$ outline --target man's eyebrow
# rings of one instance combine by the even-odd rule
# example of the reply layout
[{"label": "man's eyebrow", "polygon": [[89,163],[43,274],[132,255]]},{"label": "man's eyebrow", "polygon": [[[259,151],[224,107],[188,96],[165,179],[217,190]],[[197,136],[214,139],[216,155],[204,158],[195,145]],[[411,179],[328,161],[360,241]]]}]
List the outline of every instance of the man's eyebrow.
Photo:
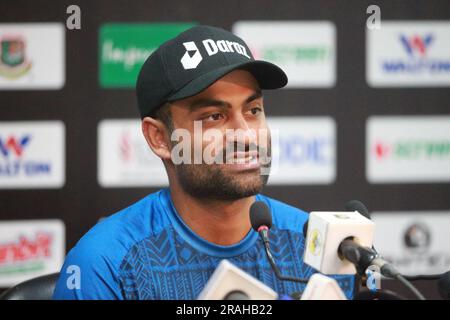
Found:
[{"label": "man's eyebrow", "polygon": [[246,99],[246,103],[248,103],[252,102],[252,101],[262,97],[262,91],[260,89],[256,89],[254,93]]},{"label": "man's eyebrow", "polygon": [[[189,106],[189,109],[191,112],[203,107],[210,106],[226,107],[230,107],[230,104],[227,102],[222,100],[218,100],[210,98],[199,98],[191,103]],[[254,93],[248,97],[245,101],[245,103],[249,103],[257,99],[262,97],[262,92],[260,89],[256,89]]]},{"label": "man's eyebrow", "polygon": [[208,98],[200,98],[194,101],[189,105],[189,109],[191,112],[203,107],[210,106],[214,106],[225,107],[229,106],[229,103],[221,100],[219,100]]}]

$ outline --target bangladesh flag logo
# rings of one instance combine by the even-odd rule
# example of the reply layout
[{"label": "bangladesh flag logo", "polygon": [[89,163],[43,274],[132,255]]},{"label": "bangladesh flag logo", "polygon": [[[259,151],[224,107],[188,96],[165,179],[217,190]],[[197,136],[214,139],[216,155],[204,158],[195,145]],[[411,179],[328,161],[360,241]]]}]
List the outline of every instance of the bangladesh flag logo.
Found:
[{"label": "bangladesh flag logo", "polygon": [[12,79],[18,78],[25,74],[31,69],[32,63],[26,59],[26,44],[23,38],[19,36],[7,36],[0,39],[0,76]]}]

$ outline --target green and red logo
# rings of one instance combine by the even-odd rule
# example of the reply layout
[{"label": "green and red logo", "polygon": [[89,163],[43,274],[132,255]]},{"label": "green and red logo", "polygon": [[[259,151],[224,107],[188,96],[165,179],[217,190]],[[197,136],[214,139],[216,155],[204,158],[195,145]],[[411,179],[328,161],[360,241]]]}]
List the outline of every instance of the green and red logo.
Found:
[{"label": "green and red logo", "polygon": [[26,54],[26,45],[25,41],[21,36],[17,35],[9,35],[0,38],[0,76],[2,76],[11,79],[19,78],[21,76],[25,74],[31,69],[32,63],[27,59]]},{"label": "green and red logo", "polygon": [[450,159],[450,140],[401,140],[391,143],[378,141],[374,144],[373,151],[377,159],[381,161],[390,158],[410,160],[425,159]]},{"label": "green and red logo", "polygon": [[42,232],[37,232],[34,237],[21,236],[15,241],[4,243],[0,243],[0,275],[6,274],[35,271],[39,271],[44,269],[44,260],[51,258],[51,249],[53,238],[51,234]]},{"label": "green and red logo", "polygon": [[331,47],[324,45],[292,45],[267,45],[260,47],[252,47],[251,49],[255,59],[259,59],[266,60],[281,64],[287,64],[291,63],[295,64],[304,63],[308,64],[325,62],[333,57],[333,52]]}]

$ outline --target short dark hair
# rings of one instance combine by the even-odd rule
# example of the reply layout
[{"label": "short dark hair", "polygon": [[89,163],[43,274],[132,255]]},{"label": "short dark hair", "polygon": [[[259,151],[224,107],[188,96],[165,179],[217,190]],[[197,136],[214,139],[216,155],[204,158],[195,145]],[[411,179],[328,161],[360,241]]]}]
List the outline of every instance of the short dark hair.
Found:
[{"label": "short dark hair", "polygon": [[171,112],[170,109],[171,104],[170,102],[166,102],[160,107],[155,110],[150,116],[154,118],[155,119],[160,120],[167,127],[169,135],[170,136],[174,129]]}]

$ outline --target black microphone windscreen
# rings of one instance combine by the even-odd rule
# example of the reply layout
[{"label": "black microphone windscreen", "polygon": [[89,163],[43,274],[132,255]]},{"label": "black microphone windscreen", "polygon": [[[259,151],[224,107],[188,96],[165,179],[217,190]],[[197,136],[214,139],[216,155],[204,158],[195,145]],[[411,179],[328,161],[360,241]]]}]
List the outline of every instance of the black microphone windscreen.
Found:
[{"label": "black microphone windscreen", "polygon": [[347,211],[356,211],[358,212],[365,217],[369,219],[371,219],[369,211],[365,205],[360,201],[356,200],[352,200],[348,202],[347,203],[345,207]]},{"label": "black microphone windscreen", "polygon": [[272,224],[272,216],[268,207],[264,202],[260,201],[256,201],[251,205],[250,210],[250,219],[252,227],[257,232],[259,227],[264,225],[268,227],[269,228],[271,228]]}]

